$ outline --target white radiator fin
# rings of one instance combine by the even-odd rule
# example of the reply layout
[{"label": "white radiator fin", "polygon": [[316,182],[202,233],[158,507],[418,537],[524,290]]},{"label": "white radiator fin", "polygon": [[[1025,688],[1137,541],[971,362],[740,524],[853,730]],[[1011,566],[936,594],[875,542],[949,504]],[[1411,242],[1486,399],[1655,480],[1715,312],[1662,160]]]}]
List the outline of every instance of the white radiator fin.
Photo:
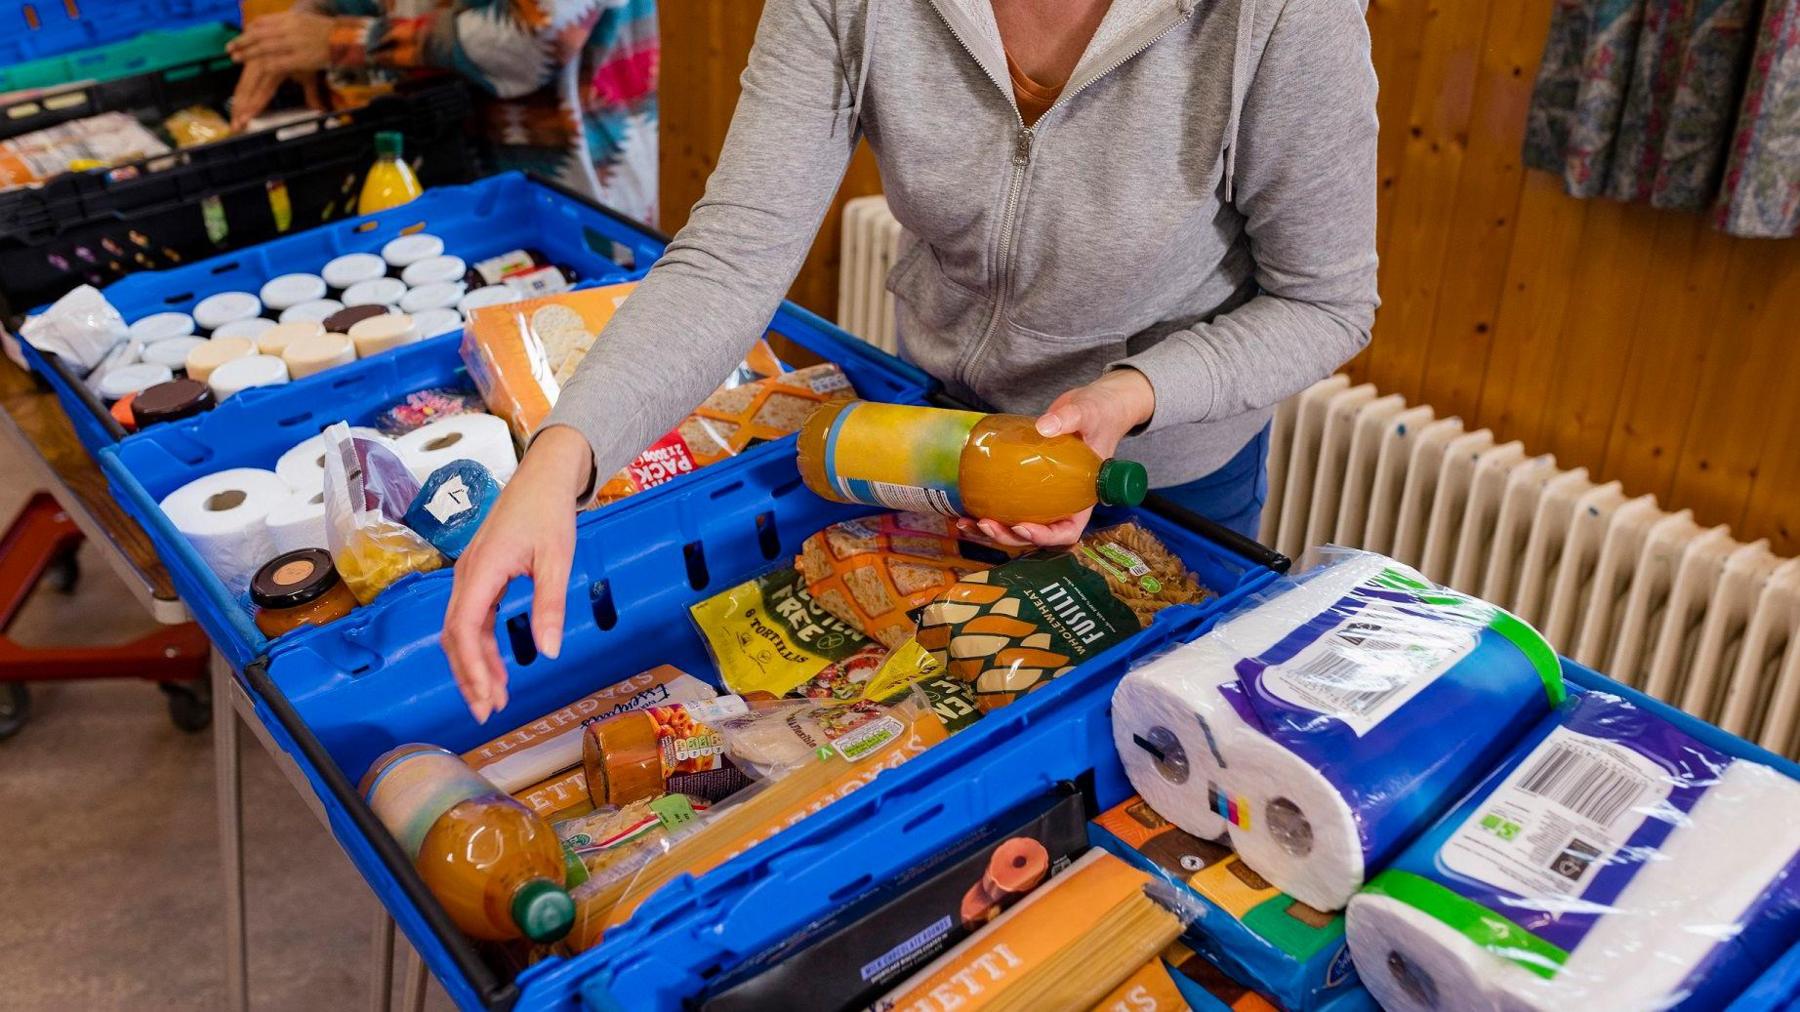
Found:
[{"label": "white radiator fin", "polygon": [[893,298],[886,288],[886,279],[897,255],[902,230],[881,195],[854,198],[845,204],[842,217],[838,322],[840,326],[875,346],[892,353],[897,350]]},{"label": "white radiator fin", "polygon": [[1651,496],[1629,497],[1618,482],[1596,483],[1584,469],[1560,470],[1550,455],[1533,456],[1518,442],[1498,444],[1489,430],[1466,431],[1465,423],[1337,375],[1315,385],[1278,407],[1270,445],[1269,490],[1260,539],[1293,558],[1312,545],[1330,542],[1383,552],[1417,567],[1431,579],[1501,604],[1533,624],[1563,653],[1779,753],[1800,756],[1800,561],[1776,558],[1765,541],[1742,545],[1725,527],[1703,528],[1688,511],[1665,513]]}]

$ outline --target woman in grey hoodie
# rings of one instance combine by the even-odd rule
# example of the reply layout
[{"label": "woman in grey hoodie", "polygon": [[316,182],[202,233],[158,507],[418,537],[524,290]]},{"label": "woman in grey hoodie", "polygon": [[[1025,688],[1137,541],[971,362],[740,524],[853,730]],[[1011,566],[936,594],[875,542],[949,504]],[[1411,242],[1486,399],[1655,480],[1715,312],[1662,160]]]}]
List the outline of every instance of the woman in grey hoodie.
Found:
[{"label": "woman in grey hoodie", "polygon": [[[506,704],[505,675],[493,629],[495,601],[514,576],[534,577],[533,634],[541,654],[559,654],[577,503],[704,398],[762,330],[806,255],[859,137],[866,135],[878,159],[886,197],[908,238],[887,283],[896,296],[902,352],[965,401],[1039,416],[1040,432],[1077,432],[1098,451],[1143,461],[1164,493],[1242,530],[1253,530],[1264,487],[1261,462],[1272,405],[1328,374],[1366,344],[1376,304],[1376,84],[1359,0],[767,0],[732,125],[703,200],[576,373],[483,529],[459,562],[442,640],[459,684],[478,720]],[[1013,543],[1068,544],[1080,534],[1086,515],[1048,526],[979,523],[988,536]]]}]

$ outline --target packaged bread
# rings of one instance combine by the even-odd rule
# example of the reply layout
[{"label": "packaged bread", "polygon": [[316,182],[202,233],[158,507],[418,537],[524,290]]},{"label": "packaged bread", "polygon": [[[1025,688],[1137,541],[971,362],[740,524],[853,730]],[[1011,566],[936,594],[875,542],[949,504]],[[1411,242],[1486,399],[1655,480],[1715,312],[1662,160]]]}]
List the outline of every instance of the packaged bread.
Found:
[{"label": "packaged bread", "polygon": [[959,537],[949,517],[923,513],[896,513],[836,523],[807,538],[796,561],[812,598],[833,615],[891,649],[910,640],[916,627],[911,613],[941,594],[963,577],[1006,561],[1010,555],[991,544]]},{"label": "packaged bread", "polygon": [[595,499],[599,505],[613,502],[744,451],[748,447],[795,433],[819,404],[853,399],[854,390],[838,365],[827,363],[718,389],[683,422],[602,484]]},{"label": "packaged bread", "polygon": [[1182,562],[1148,531],[1132,522],[1089,533],[1069,550],[1036,552],[963,578],[922,610],[917,635],[920,644],[938,656],[947,674],[972,686],[978,708],[987,713],[1066,674],[1076,665],[1146,627],[1160,610],[1175,604],[1196,603],[1208,595]]},{"label": "packaged bread", "polygon": [[517,438],[526,441],[548,415],[573,368],[569,362],[579,362],[637,284],[629,282],[474,309],[466,324],[460,354],[490,410],[507,420]]}]

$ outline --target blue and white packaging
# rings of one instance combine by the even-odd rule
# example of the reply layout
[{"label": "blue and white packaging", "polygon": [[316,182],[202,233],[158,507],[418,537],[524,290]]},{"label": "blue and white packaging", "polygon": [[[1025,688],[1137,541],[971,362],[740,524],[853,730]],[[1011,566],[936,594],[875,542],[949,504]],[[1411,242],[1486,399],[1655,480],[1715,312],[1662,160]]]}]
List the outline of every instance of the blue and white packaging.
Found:
[{"label": "blue and white packaging", "polygon": [[1435,1009],[1721,1009],[1800,935],[1800,782],[1764,765],[1724,754],[1625,700],[1596,691],[1573,696],[1533,730],[1503,764],[1352,901],[1348,914],[1349,945],[1366,985],[1389,1012]]},{"label": "blue and white packaging", "polygon": [[403,522],[445,556],[455,560],[465,550],[500,495],[500,484],[486,467],[472,460],[455,460],[440,467],[430,473],[406,511]]},{"label": "blue and white packaging", "polygon": [[1364,882],[1492,768],[1564,693],[1557,655],[1532,628],[1490,604],[1436,587],[1412,570],[1380,555],[1331,548],[1327,565],[1276,583],[1205,636],[1160,655],[1126,674],[1113,698],[1114,742],[1132,784],[1157,812],[1196,837],[1228,839],[1245,864],[1282,891],[1319,910],[1340,910]]}]

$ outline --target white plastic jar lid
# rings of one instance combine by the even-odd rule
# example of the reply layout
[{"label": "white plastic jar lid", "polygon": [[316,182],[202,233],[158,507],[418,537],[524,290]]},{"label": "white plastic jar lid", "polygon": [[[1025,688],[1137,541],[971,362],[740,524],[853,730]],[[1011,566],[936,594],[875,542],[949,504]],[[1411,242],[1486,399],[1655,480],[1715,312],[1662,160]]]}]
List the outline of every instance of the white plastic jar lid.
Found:
[{"label": "white plastic jar lid", "polygon": [[261,287],[260,296],[265,307],[272,311],[280,311],[302,303],[324,298],[327,292],[326,281],[317,275],[302,273],[289,273],[272,278]]},{"label": "white plastic jar lid", "polygon": [[415,328],[423,339],[460,330],[464,324],[463,316],[453,308],[433,308],[414,314],[413,318]]},{"label": "white plastic jar lid", "polygon": [[307,301],[290,307],[281,312],[279,319],[282,324],[306,321],[321,321],[344,308],[343,303],[336,299],[325,298]]},{"label": "white plastic jar lid", "polygon": [[419,287],[429,284],[463,281],[468,268],[462,258],[452,255],[439,255],[417,261],[405,267],[402,273],[402,279],[408,286]]},{"label": "white plastic jar lid", "polygon": [[243,338],[253,341],[264,332],[276,325],[275,321],[262,317],[253,317],[246,319],[236,320],[214,329],[212,335],[214,339],[229,338]]},{"label": "white plastic jar lid", "polygon": [[152,386],[172,379],[172,370],[167,366],[149,362],[140,362],[110,370],[101,377],[98,385],[100,395],[106,400],[113,402]]},{"label": "white plastic jar lid", "polygon": [[445,248],[442,239],[427,233],[417,233],[398,237],[385,244],[382,249],[381,254],[385,262],[392,267],[402,268],[424,259],[442,254]]},{"label": "white plastic jar lid", "polygon": [[282,359],[269,355],[257,354],[226,361],[213,371],[207,381],[217,399],[221,401],[249,387],[283,384],[289,380],[288,370]]},{"label": "white plastic jar lid", "polygon": [[399,308],[406,313],[418,313],[427,310],[453,307],[463,294],[465,286],[460,282],[436,282],[419,286],[410,290],[400,299]]},{"label": "white plastic jar lid", "polygon": [[144,362],[163,366],[170,370],[184,369],[188,354],[195,348],[206,343],[206,339],[192,336],[165,339],[145,347],[142,356]]},{"label": "white plastic jar lid", "polygon": [[352,253],[339,256],[326,263],[321,272],[323,279],[330,287],[341,290],[360,282],[385,276],[389,266],[381,256],[370,253]]},{"label": "white plastic jar lid", "polygon": [[384,277],[357,283],[343,293],[342,301],[346,307],[362,305],[396,305],[407,292],[407,286],[401,279]]},{"label": "white plastic jar lid", "polygon": [[230,322],[257,317],[262,313],[262,303],[256,295],[240,291],[229,291],[215,294],[204,299],[195,306],[192,315],[197,325],[204,330],[213,331]]},{"label": "white plastic jar lid", "polygon": [[521,300],[523,296],[515,289],[505,284],[497,284],[480,287],[469,292],[457,303],[458,310],[466,316],[474,310],[483,307],[504,304]]},{"label": "white plastic jar lid", "polygon": [[193,335],[196,326],[194,319],[189,314],[178,312],[160,312],[141,318],[130,325],[129,336],[147,345],[164,340]]}]

